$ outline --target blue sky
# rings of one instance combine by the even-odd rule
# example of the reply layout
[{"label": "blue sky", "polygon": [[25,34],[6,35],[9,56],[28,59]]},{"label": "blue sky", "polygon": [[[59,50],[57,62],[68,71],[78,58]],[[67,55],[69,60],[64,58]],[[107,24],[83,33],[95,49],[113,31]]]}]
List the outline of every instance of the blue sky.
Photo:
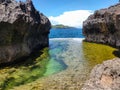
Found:
[{"label": "blue sky", "polygon": [[107,7],[111,5],[115,5],[113,4],[118,3],[118,0],[33,0],[34,3],[37,9],[42,12],[47,16],[57,16],[63,13],[63,12],[77,10],[95,10]]},{"label": "blue sky", "polygon": [[[48,17],[50,20],[52,24],[62,24],[76,27],[80,27],[81,29],[82,25],[82,22],[91,14],[96,10],[100,10],[99,9],[110,7],[108,6],[113,5],[117,3],[118,3],[119,0],[32,0],[37,10],[38,10]],[[22,0],[24,1],[26,0]]]}]

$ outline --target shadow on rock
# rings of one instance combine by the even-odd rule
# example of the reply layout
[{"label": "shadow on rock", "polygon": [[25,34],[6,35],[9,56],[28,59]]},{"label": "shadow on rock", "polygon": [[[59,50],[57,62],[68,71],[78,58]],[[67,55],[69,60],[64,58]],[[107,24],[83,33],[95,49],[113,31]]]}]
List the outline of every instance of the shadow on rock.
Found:
[{"label": "shadow on rock", "polygon": [[115,50],[113,53],[114,55],[120,58],[120,50],[118,49],[119,50]]},{"label": "shadow on rock", "polygon": [[1,69],[7,67],[12,67],[25,66],[29,66],[33,64],[34,64],[36,58],[41,56],[43,53],[39,51],[37,52],[32,53],[28,56],[22,57],[18,59],[14,60],[16,61],[5,63],[1,63],[0,66]]}]

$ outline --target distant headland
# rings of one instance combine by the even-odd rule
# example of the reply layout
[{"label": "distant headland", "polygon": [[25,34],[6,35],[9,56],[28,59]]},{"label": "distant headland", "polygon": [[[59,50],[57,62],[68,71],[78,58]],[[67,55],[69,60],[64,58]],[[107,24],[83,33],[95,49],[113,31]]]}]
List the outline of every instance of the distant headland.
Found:
[{"label": "distant headland", "polygon": [[52,28],[57,28],[62,29],[75,28],[75,27],[68,26],[60,24],[56,24],[58,25],[52,25]]}]

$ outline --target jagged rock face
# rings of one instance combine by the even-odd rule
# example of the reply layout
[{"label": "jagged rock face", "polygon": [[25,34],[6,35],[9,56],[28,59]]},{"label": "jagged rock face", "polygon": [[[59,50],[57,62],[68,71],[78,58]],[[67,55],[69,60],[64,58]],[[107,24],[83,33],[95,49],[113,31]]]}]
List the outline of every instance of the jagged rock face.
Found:
[{"label": "jagged rock face", "polygon": [[87,81],[86,82],[83,88],[81,89],[84,90],[120,90],[120,60],[119,58],[115,58],[115,59],[102,62],[104,63],[102,64],[96,65],[92,71],[90,77],[91,78]]},{"label": "jagged rock face", "polygon": [[108,44],[119,47],[120,45],[120,4],[116,4],[118,5],[115,5],[105,9],[103,9],[96,11],[95,12],[93,15],[89,16],[87,20],[83,22],[83,33],[85,36],[86,41],[101,43]]},{"label": "jagged rock face", "polygon": [[27,0],[27,1],[23,3],[24,2],[19,2],[19,3],[14,0],[0,0],[0,63],[4,63],[11,62],[22,57],[27,56],[32,52],[33,52],[42,48],[48,46],[49,42],[48,37],[49,31],[51,27],[51,25],[47,17],[46,17],[41,13],[40,13],[35,9],[31,0]]}]

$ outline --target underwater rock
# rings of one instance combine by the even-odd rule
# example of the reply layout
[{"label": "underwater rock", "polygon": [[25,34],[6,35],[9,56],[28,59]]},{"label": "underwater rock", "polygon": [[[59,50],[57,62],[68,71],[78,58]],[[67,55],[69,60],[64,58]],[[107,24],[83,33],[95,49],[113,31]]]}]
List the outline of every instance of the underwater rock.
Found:
[{"label": "underwater rock", "polygon": [[23,1],[18,2],[14,0],[1,0],[0,3],[0,64],[3,63],[13,62],[14,61],[20,58],[25,56],[29,56],[30,54],[31,53],[41,49],[49,45],[49,39],[48,37],[49,31],[51,27],[50,20],[49,22],[48,18],[41,13],[38,12],[35,8],[31,0],[26,0],[26,2],[21,2]]},{"label": "underwater rock", "polygon": [[90,75],[90,79],[87,81],[86,82],[83,88],[81,89],[84,90],[120,90],[120,58],[116,58],[112,60],[105,61],[101,64],[95,66]]},{"label": "underwater rock", "polygon": [[83,33],[85,37],[85,40],[90,42],[94,42],[107,44],[112,45],[118,47],[120,47],[120,3],[117,4],[112,6],[111,6],[108,8],[103,9],[95,11],[95,13],[94,14],[89,16],[88,19],[83,22]]}]

